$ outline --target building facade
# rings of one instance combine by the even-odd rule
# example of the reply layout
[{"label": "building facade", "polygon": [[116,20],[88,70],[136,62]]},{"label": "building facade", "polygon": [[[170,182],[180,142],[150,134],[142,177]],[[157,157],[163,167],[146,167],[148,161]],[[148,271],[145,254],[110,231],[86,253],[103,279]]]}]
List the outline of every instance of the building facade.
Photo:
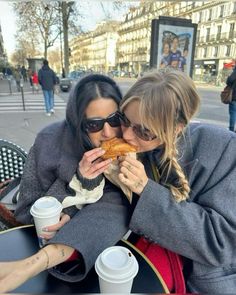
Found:
[{"label": "building facade", "polygon": [[82,69],[85,70],[92,70],[98,72],[103,72],[105,73],[115,68],[116,66],[116,52],[118,36],[117,29],[120,23],[116,21],[101,22],[94,31],[83,34],[78,37],[74,38],[70,43],[71,53],[70,64],[70,68],[74,70]]},{"label": "building facade", "polygon": [[117,52],[118,59],[117,60],[117,66],[120,70],[132,72],[136,74],[146,71],[149,67],[150,58],[151,36],[151,25],[152,19],[158,18],[159,15],[174,16],[175,8],[179,1],[178,0],[174,2],[158,1],[154,2],[141,1],[140,6],[136,8],[131,8],[127,14],[123,23],[121,24],[119,30],[118,28],[119,38]]},{"label": "building facade", "polygon": [[101,24],[95,31],[84,34],[77,38],[71,43],[72,53],[71,64],[74,68],[83,65],[87,68],[91,68],[97,71],[106,72],[113,68],[123,71],[127,71],[138,75],[149,68],[151,39],[151,25],[152,19],[158,19],[159,16],[166,16],[191,19],[193,23],[198,23],[194,61],[193,77],[197,80],[212,79],[223,79],[224,65],[229,63],[236,58],[236,1],[177,1],[141,1],[139,6],[130,9],[122,23],[111,26],[110,22]]},{"label": "building facade", "polygon": [[227,69],[224,65],[229,63],[236,59],[236,1],[217,1],[217,3],[212,1],[200,10],[193,13],[192,18],[193,22],[198,23],[197,37],[194,61],[194,80],[215,80],[215,82],[220,84],[228,74]]},{"label": "building facade", "polygon": [[198,23],[194,61],[193,77],[197,80],[223,80],[228,73],[224,74],[224,65],[236,59],[236,1],[196,1],[148,2],[143,1],[138,8],[132,9],[126,16],[125,20],[120,26],[118,31],[119,35],[118,48],[117,47],[118,54],[117,67],[123,70],[134,71],[138,73],[145,71],[149,64],[150,58],[151,30],[151,20],[162,16],[166,16],[191,19],[193,23]]}]

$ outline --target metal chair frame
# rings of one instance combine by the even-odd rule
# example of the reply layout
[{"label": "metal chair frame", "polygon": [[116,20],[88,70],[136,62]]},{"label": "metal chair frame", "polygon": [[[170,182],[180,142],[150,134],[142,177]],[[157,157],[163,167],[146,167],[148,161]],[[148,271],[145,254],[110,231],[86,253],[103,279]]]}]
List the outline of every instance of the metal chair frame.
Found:
[{"label": "metal chair frame", "polygon": [[21,176],[23,174],[23,170],[24,166],[27,156],[27,152],[22,148],[16,144],[7,140],[1,139],[0,140],[0,182],[3,182],[10,179],[14,179]]}]

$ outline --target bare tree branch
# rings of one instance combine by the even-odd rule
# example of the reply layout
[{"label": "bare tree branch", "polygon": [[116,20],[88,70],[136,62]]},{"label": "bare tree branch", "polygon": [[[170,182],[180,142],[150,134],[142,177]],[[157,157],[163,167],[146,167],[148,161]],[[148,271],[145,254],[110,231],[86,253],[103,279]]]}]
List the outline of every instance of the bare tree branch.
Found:
[{"label": "bare tree branch", "polygon": [[52,46],[60,34],[59,29],[59,25],[58,10],[54,8],[58,7],[58,4],[53,2],[49,3],[39,2],[36,3],[32,2],[18,2],[13,4],[14,5],[14,9],[17,15],[18,35],[22,35],[22,32],[28,33],[33,27],[34,29],[36,38],[41,40],[40,44],[44,44],[44,57],[47,58],[47,51],[48,47]]}]

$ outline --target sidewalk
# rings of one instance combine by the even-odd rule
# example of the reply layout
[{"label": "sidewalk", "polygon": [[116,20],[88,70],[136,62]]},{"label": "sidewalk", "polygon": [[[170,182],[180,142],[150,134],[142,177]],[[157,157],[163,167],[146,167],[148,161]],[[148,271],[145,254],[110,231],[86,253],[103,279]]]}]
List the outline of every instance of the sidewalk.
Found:
[{"label": "sidewalk", "polygon": [[8,140],[13,142],[19,145],[23,148],[28,152],[28,151],[33,143],[36,136],[39,131],[46,126],[51,123],[64,119],[65,115],[65,110],[56,110],[55,114],[50,117],[46,117],[44,109],[40,112],[35,112],[25,110],[27,111],[21,112],[1,113],[0,118],[0,138]]}]

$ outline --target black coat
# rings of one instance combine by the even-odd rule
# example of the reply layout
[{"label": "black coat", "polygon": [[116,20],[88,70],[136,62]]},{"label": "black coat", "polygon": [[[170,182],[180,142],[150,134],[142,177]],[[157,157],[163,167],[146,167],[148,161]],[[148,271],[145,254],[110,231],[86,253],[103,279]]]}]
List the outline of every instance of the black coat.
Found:
[{"label": "black coat", "polygon": [[233,88],[232,99],[236,101],[236,66],[233,71],[229,77],[227,79],[226,84],[232,88]]},{"label": "black coat", "polygon": [[38,75],[39,83],[42,87],[43,90],[53,90],[54,86],[56,83],[57,82],[55,73],[54,72],[48,65],[45,65],[39,70]]}]

